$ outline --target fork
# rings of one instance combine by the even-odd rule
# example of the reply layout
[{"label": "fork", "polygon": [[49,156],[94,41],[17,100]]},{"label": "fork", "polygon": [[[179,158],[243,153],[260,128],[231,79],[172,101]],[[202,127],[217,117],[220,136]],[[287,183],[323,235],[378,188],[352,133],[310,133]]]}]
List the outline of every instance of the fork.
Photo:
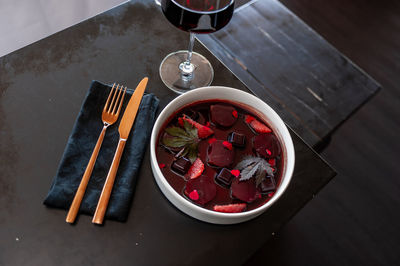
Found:
[{"label": "fork", "polygon": [[101,146],[105,135],[106,129],[117,121],[121,108],[125,94],[127,88],[119,85],[114,83],[108,97],[102,112],[102,116],[103,128],[98,139],[88,164],[82,178],[79,186],[73,200],[66,218],[66,223],[74,223],[87,187],[93,169]]}]

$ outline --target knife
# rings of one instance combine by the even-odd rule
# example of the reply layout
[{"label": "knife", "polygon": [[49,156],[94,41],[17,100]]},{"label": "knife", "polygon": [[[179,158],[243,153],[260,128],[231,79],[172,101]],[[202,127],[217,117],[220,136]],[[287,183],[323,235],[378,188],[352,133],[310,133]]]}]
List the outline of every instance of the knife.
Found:
[{"label": "knife", "polygon": [[117,148],[111,165],[104,185],[97,206],[92,222],[96,224],[102,224],[107,208],[109,200],[112,190],[118,168],[123,151],[131,129],[135,119],[140,103],[148,81],[148,77],[144,77],[138,85],[135,91],[131,97],[125,110],[118,129],[119,135],[120,136]]}]

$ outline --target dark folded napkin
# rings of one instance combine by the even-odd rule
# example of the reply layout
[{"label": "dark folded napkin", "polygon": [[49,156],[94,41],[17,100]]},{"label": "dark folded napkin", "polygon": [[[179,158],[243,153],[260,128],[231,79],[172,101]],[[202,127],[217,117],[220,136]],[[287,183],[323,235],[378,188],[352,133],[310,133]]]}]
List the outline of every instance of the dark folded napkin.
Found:
[{"label": "dark folded napkin", "polygon": [[[101,113],[111,88],[97,81],[93,81],[79,113],[66,147],[57,172],[47,196],[44,201],[45,206],[68,209],[78,187],[102,128]],[[106,214],[106,218],[121,221],[126,221],[139,170],[152,129],[159,101],[157,97],[152,94],[144,94],[135,121],[126,144],[121,160]],[[94,214],[101,192],[119,140],[118,126],[126,106],[134,90],[128,89],[118,121],[108,128],[80,208],[80,213]]]}]

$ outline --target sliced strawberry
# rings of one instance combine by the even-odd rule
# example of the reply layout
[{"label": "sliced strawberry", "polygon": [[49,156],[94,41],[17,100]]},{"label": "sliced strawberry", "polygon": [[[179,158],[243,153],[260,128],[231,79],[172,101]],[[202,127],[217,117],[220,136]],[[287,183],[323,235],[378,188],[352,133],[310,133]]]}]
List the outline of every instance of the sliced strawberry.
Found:
[{"label": "sliced strawberry", "polygon": [[237,204],[219,205],[215,205],[213,208],[214,211],[228,213],[236,213],[245,211],[246,205],[245,203],[237,203]]},{"label": "sliced strawberry", "polygon": [[259,121],[255,119],[256,120],[254,120],[250,122],[250,126],[258,133],[268,133],[272,132],[272,130],[264,124]]},{"label": "sliced strawberry", "polygon": [[[182,119],[186,121],[193,126],[197,128],[198,132],[198,137],[201,138],[206,138],[213,134],[214,132],[212,129],[195,121],[188,117],[184,115]],[[183,125],[183,121],[178,119],[178,123],[182,126]]]},{"label": "sliced strawberry", "polygon": [[203,162],[202,162],[200,158],[197,158],[192,165],[189,170],[188,173],[189,178],[192,179],[196,178],[200,176],[204,170],[205,167]]},{"label": "sliced strawberry", "polygon": [[255,131],[258,133],[268,133],[272,132],[272,130],[264,124],[257,120],[257,119],[250,115],[245,115],[245,122],[250,125],[253,129]]}]

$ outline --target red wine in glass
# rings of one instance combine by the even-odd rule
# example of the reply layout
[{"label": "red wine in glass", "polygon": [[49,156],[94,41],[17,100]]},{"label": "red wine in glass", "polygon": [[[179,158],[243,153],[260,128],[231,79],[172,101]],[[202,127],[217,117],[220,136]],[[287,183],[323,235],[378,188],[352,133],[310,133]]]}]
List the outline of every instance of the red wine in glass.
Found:
[{"label": "red wine in glass", "polygon": [[179,51],[169,54],[162,62],[160,66],[160,76],[165,85],[172,90],[178,93],[182,93],[195,88],[207,86],[211,84],[214,73],[213,69],[209,61],[203,56],[197,53],[193,52],[193,47],[196,33],[204,34],[216,32],[228,24],[233,14],[234,8],[234,0],[161,0],[161,7],[164,14],[170,23],[182,30],[190,33],[190,41],[188,51]]},{"label": "red wine in glass", "polygon": [[205,1],[193,0],[162,0],[161,3],[162,9],[167,19],[175,26],[182,30],[199,34],[204,33],[212,33],[224,27],[230,20],[233,14],[234,8],[234,1],[230,0],[209,0]]}]

